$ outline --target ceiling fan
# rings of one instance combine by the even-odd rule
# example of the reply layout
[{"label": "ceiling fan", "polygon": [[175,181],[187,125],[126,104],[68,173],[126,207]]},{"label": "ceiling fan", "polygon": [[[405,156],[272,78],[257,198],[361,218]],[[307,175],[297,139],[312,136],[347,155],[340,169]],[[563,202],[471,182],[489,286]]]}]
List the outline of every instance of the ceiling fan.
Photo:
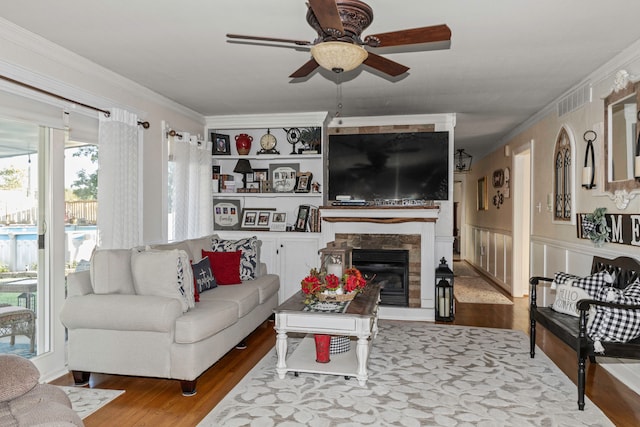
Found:
[{"label": "ceiling fan", "polygon": [[450,41],[451,31],[446,24],[369,35],[361,39],[362,31],[370,25],[373,19],[373,9],[360,0],[308,0],[307,23],[316,30],[318,36],[313,42],[288,39],[231,34],[227,34],[228,38],[271,42],[290,43],[300,46],[310,46],[312,58],[288,77],[295,78],[306,77],[319,66],[338,73],[355,69],[362,63],[393,77],[406,73],[410,68],[372,52],[367,49],[384,48],[393,48],[412,45],[420,50],[428,50],[417,45],[428,43]]}]

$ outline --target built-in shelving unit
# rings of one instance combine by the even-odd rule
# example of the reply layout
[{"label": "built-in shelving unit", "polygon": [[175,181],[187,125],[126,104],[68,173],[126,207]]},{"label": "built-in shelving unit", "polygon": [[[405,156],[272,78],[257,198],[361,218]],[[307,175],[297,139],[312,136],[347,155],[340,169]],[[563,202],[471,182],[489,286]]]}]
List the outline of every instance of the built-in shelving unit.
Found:
[{"label": "built-in shelving unit", "polygon": [[[232,175],[235,183],[235,192],[220,192],[213,194],[212,199],[239,200],[241,209],[274,208],[282,212],[287,212],[287,225],[294,225],[299,205],[321,206],[324,200],[325,166],[322,150],[325,146],[326,137],[325,132],[328,115],[327,111],[308,113],[223,116],[211,116],[206,118],[206,126],[205,133],[209,139],[213,133],[229,136],[230,148],[228,155],[212,155],[212,163],[220,168],[220,173],[224,175]],[[237,192],[237,188],[242,188],[243,174],[233,172],[239,159],[247,159],[254,170],[266,171],[269,180],[273,180],[270,171],[279,166],[292,166],[300,172],[308,172],[312,174],[311,182],[319,184],[308,192],[278,192],[274,189],[270,192]],[[321,143],[317,154],[292,154],[293,150],[297,151],[303,148],[302,144],[291,145],[287,137],[287,130],[294,128],[302,130],[309,128],[321,128]],[[278,141],[275,148],[280,154],[259,154],[261,138],[269,132]],[[245,134],[253,138],[249,153],[241,156],[236,149],[235,136]]]}]

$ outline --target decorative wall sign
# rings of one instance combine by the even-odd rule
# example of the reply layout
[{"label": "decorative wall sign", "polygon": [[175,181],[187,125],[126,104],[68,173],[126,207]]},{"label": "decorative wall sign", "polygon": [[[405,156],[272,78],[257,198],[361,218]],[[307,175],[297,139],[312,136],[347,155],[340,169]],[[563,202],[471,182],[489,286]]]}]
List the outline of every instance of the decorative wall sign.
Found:
[{"label": "decorative wall sign", "polygon": [[[604,214],[609,230],[609,242],[633,246],[640,247],[640,214],[608,214]],[[587,231],[584,226],[587,222],[586,217],[590,213],[579,213],[577,223],[577,237],[581,239],[589,239]]]},{"label": "decorative wall sign", "polygon": [[505,177],[504,176],[504,170],[502,169],[498,169],[493,172],[493,187],[496,188],[501,188],[504,184]]},{"label": "decorative wall sign", "polygon": [[220,199],[213,199],[214,221],[214,230],[236,230],[240,229],[240,200]]}]

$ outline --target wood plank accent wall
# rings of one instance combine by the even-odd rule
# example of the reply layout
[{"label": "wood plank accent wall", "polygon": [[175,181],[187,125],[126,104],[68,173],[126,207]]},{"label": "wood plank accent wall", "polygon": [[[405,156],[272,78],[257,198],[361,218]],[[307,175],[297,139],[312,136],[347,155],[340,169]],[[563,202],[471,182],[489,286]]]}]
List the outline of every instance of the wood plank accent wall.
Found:
[{"label": "wood plank accent wall", "polygon": [[368,134],[391,133],[400,133],[423,132],[435,132],[435,124],[422,124],[420,125],[394,125],[372,126],[348,127],[328,127],[328,135],[341,134]]}]

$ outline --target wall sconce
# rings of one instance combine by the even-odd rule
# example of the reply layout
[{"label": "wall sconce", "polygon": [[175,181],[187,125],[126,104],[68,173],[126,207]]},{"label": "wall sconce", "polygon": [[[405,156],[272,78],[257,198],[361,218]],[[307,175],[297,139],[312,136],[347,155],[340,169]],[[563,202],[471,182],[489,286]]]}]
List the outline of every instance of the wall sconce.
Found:
[{"label": "wall sconce", "polygon": [[454,156],[455,166],[456,172],[466,172],[470,171],[470,167],[472,159],[472,156],[465,152],[464,149],[456,149],[457,153]]},{"label": "wall sconce", "polygon": [[587,189],[591,189],[595,187],[595,170],[594,165],[595,159],[594,154],[593,141],[595,141],[598,135],[592,130],[588,130],[584,133],[583,138],[587,143],[585,155],[584,164],[582,172],[582,187]]}]

